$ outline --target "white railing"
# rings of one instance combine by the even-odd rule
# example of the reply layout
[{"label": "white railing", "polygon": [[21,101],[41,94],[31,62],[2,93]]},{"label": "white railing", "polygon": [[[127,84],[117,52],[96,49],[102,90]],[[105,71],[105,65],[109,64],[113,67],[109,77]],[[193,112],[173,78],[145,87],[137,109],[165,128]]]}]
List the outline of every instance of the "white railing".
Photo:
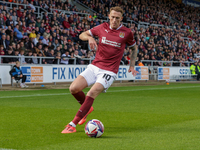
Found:
[{"label": "white railing", "polygon": [[[38,57],[30,56],[15,56],[5,55],[1,55],[0,58],[0,64],[2,64],[3,57],[4,58],[17,58],[20,62],[22,64],[24,63],[22,62],[24,58],[25,60],[27,58],[38,59],[39,60],[38,64],[43,64],[42,60],[44,59],[48,59],[53,60],[51,59],[58,60],[58,58],[52,57],[42,57],[36,56]],[[75,65],[76,63],[76,58],[60,57],[62,58],[66,58],[70,60],[74,60],[73,64]],[[60,61],[57,61],[57,64],[60,64]]]},{"label": "white railing", "polygon": [[[183,65],[181,64],[185,64],[189,67],[193,62],[187,61],[167,61],[151,60],[141,60],[142,63],[148,63],[151,65],[149,66],[154,66],[154,63],[156,63],[160,66],[164,66],[165,63],[169,65],[170,66],[172,66],[177,67],[177,64],[179,64],[178,66],[182,67]],[[1,63],[4,57],[5,58],[18,58],[21,64],[23,63],[22,60],[22,59],[29,58],[36,59],[36,57],[39,61],[38,64],[42,64],[43,63],[42,60],[45,59],[51,59],[58,60],[58,58],[54,57],[42,57],[36,56],[38,57],[30,56],[16,56],[4,55],[0,55],[0,64],[3,64]],[[88,61],[89,64],[91,64],[94,59],[95,58],[78,58],[79,59],[82,61]],[[67,59],[75,61],[72,63],[76,66],[77,58],[73,58],[65,57],[61,57],[61,59],[63,58],[67,58]],[[120,62],[122,63],[120,64],[125,65],[123,61]],[[57,61],[57,64],[60,64],[60,61]],[[176,65],[174,65],[175,63]]]},{"label": "white railing", "polygon": [[90,11],[94,13],[98,13],[97,12],[85,5],[79,1],[78,0],[74,0],[75,2],[81,5],[86,8]]},{"label": "white railing", "polygon": [[50,13],[56,12],[57,11],[61,13],[59,14],[67,14],[71,15],[72,14],[85,15],[91,15],[88,13],[84,13],[71,11],[64,10],[58,9],[50,9]]},{"label": "white railing", "polygon": [[[13,56],[3,55],[1,56],[0,54],[0,66],[1,64],[5,64],[6,63],[2,63],[3,58],[16,58],[21,62],[19,63],[23,64],[22,59],[23,57],[23,59],[28,58],[37,59],[39,60],[38,64],[43,64],[42,61],[44,59],[51,59],[58,60],[58,58],[52,57],[42,57],[36,56],[38,57],[30,56]],[[89,63],[90,65],[94,59],[95,58],[78,58],[82,61],[88,61]],[[73,65],[76,65],[76,61],[77,62],[76,58],[62,57],[60,58],[67,58],[69,60],[73,60]],[[125,62],[121,61],[121,64],[124,65],[124,63]],[[60,64],[60,61],[57,61],[57,64]]]},{"label": "white railing", "polygon": [[170,80],[183,80],[196,79],[197,77],[197,75],[195,74],[186,74],[184,75],[172,75],[170,76]]},{"label": "white railing", "polygon": [[199,45],[200,45],[200,43],[196,41],[191,39],[192,38],[185,37],[181,37],[182,39],[190,41],[192,45],[195,43]]},{"label": "white railing", "polygon": [[165,66],[165,64],[166,64],[171,67],[179,67],[177,66],[182,67],[186,67],[182,65],[185,64],[189,67],[190,67],[191,63],[192,63],[194,62],[186,61],[166,61],[152,60],[142,60],[140,61],[144,64],[145,63],[149,63],[151,67],[152,66],[156,66],[154,65],[155,63],[159,66]]}]

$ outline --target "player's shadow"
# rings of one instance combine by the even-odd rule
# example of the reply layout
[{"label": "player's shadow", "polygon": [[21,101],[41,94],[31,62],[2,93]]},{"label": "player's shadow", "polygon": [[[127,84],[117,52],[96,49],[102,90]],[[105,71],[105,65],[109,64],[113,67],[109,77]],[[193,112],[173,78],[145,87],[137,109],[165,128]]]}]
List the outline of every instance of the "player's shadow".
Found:
[{"label": "player's shadow", "polygon": [[144,129],[144,127],[139,127],[141,128],[135,127],[107,127],[106,130],[107,131],[116,133],[117,130],[118,134],[120,132],[135,132],[133,131]]},{"label": "player's shadow", "polygon": [[120,139],[125,137],[117,136],[113,136],[101,135],[103,136],[99,138],[105,139],[109,139],[113,138],[118,139],[119,138]]},{"label": "player's shadow", "polygon": [[121,127],[106,127],[105,131],[104,132],[104,133],[101,138],[105,139],[109,139],[113,138],[117,139],[120,138],[118,139],[125,138],[127,137],[121,136],[118,134],[117,135],[114,133],[123,133],[121,134],[125,133],[130,132],[128,133],[133,132],[135,131],[139,129],[137,129],[132,127],[125,127],[127,128]]}]

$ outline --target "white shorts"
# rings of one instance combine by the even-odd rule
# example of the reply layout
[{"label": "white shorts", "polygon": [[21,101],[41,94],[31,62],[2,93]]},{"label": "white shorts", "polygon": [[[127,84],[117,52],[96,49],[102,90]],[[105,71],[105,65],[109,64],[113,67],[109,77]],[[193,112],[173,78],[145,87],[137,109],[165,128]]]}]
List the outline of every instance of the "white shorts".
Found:
[{"label": "white shorts", "polygon": [[117,76],[118,75],[113,72],[101,69],[91,64],[89,64],[86,69],[86,70],[83,71],[80,75],[84,77],[86,79],[88,86],[89,86],[97,82],[97,83],[101,83],[103,85],[104,89],[103,93],[104,92],[106,92],[106,91],[111,85],[116,78]]}]

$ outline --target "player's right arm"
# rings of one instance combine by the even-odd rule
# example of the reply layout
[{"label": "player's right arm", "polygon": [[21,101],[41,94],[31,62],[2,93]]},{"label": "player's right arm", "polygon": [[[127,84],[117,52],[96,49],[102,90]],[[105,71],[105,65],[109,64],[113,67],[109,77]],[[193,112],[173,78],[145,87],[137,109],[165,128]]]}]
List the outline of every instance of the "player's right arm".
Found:
[{"label": "player's right arm", "polygon": [[88,30],[84,32],[79,35],[79,38],[84,41],[88,41],[89,43],[90,48],[91,50],[95,50],[96,49],[97,51],[97,44],[94,38],[92,37],[91,32],[92,31]]}]

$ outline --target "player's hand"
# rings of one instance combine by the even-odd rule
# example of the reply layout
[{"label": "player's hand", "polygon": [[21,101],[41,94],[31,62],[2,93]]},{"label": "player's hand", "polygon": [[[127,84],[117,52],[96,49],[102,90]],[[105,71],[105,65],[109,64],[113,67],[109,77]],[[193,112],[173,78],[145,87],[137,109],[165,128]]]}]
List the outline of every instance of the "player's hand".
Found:
[{"label": "player's hand", "polygon": [[11,78],[14,79],[14,77]]},{"label": "player's hand", "polygon": [[22,77],[22,74],[19,76]]},{"label": "player's hand", "polygon": [[88,41],[89,43],[90,49],[93,50],[97,50],[98,47],[96,42],[94,38],[92,37],[90,37]]},{"label": "player's hand", "polygon": [[135,70],[134,71],[134,67],[130,67],[128,71],[129,72],[131,72],[133,76],[136,76],[139,72]]}]

